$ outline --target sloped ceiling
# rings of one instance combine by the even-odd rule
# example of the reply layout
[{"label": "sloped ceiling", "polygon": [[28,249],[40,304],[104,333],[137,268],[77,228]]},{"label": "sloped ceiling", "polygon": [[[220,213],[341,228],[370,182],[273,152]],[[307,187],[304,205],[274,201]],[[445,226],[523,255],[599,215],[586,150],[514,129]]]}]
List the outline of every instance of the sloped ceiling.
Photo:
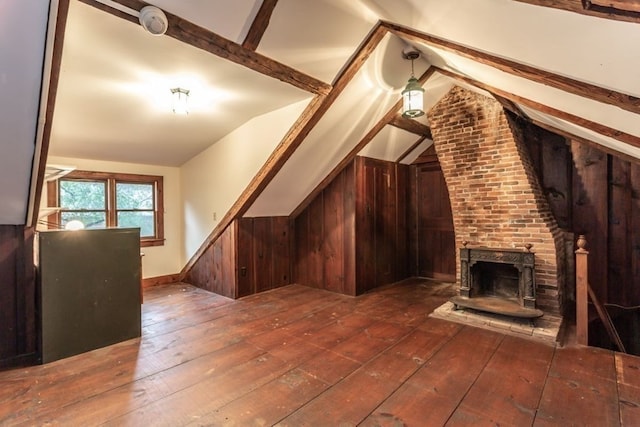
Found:
[{"label": "sloped ceiling", "polygon": [[[640,62],[640,23],[604,19],[510,0],[278,0],[256,52],[331,85],[380,19],[411,31],[388,33],[360,70],[247,212],[252,215],[290,214],[301,201],[357,145],[395,103],[410,71],[408,62],[401,59],[401,52],[408,44],[417,47],[424,55],[416,64],[416,75],[431,66],[440,69],[425,82],[427,107],[434,104],[454,83],[508,98],[523,116],[640,160],[640,80],[636,77]],[[313,94],[167,37],[152,37],[136,25],[82,3],[72,0],[68,23],[50,152],[54,155],[178,166],[250,118],[306,98]],[[153,4],[241,45],[261,5],[262,1],[190,0],[151,0]],[[384,125],[362,153],[391,160],[404,153],[409,160],[430,144],[425,140],[413,153],[406,153],[421,137]],[[181,85],[186,76],[192,76],[193,106],[188,117],[174,117],[166,104],[151,102],[168,94],[170,86]],[[567,88],[552,87],[551,81],[534,81],[521,70],[520,65],[569,82]],[[590,100],[588,85],[623,96],[625,104],[620,106],[618,98]],[[483,55],[517,64],[504,68],[486,60]],[[458,48],[431,42],[430,37],[454,43]],[[208,101],[198,105],[196,99],[200,91]],[[586,84],[587,90],[573,91],[572,85]],[[135,0],[117,0],[126,5]]]}]

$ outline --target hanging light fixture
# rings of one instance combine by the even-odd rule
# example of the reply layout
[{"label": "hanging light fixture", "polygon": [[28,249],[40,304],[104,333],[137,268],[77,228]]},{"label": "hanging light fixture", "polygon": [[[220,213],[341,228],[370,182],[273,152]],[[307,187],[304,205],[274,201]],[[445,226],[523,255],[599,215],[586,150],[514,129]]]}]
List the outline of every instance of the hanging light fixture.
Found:
[{"label": "hanging light fixture", "polygon": [[171,89],[172,97],[172,109],[175,114],[188,114],[188,98],[190,91],[186,89],[181,88],[177,88]]},{"label": "hanging light fixture", "polygon": [[405,88],[402,92],[403,101],[402,116],[406,118],[415,118],[424,115],[423,104],[423,98],[424,90],[420,85],[414,74],[414,60],[420,58],[420,53],[416,50],[403,52],[403,57],[408,60],[411,60],[411,75]]}]

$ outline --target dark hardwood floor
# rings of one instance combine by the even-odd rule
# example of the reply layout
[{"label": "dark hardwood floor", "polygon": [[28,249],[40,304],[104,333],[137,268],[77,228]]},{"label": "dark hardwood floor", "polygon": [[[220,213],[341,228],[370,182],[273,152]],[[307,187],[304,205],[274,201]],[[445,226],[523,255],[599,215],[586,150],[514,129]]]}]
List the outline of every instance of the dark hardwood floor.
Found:
[{"label": "dark hardwood floor", "polygon": [[182,284],[151,288],[145,292],[142,339],[132,340],[46,365],[0,372],[0,425],[51,425],[78,426],[99,425],[164,426],[200,425],[243,426],[351,426],[528,425],[589,425],[598,426],[637,425],[640,421],[640,359],[596,348],[570,347],[560,348],[428,317],[453,292],[447,284],[411,280],[354,298],[306,287],[293,285],[234,301]]}]

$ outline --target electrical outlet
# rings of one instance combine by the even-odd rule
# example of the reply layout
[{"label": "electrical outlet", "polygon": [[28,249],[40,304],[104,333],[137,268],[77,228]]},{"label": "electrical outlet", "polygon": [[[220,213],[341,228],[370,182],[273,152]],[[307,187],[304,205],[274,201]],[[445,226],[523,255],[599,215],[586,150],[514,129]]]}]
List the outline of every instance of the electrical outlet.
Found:
[{"label": "electrical outlet", "polygon": [[217,221],[217,212],[213,212],[213,220],[216,221]]}]

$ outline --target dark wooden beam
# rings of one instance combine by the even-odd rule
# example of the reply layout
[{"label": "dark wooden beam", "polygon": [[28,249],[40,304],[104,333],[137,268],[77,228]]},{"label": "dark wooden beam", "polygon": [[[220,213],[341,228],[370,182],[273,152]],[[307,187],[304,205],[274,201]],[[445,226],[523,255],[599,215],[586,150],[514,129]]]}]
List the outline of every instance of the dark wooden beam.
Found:
[{"label": "dark wooden beam", "polygon": [[640,98],[573,79],[531,66],[500,57],[424,33],[417,31],[413,29],[388,22],[382,24],[399,37],[418,42],[422,42],[490,66],[510,74],[552,87],[589,99],[616,106],[625,110],[640,114]]},{"label": "dark wooden beam", "polygon": [[257,48],[268,26],[272,14],[277,4],[278,0],[263,0],[262,4],[248,32],[242,45],[245,48],[255,51]]},{"label": "dark wooden beam", "polygon": [[582,0],[583,5],[587,9],[591,9],[597,6],[607,8],[611,8],[616,9],[620,11],[635,12],[640,12],[640,0]]},{"label": "dark wooden beam", "polygon": [[[640,23],[640,10],[638,10],[639,5],[637,0],[623,0],[619,1],[611,0],[604,2],[591,1],[591,7],[585,7],[586,3],[580,0],[514,0],[516,1],[533,5],[558,9],[572,12],[590,16],[614,20],[629,22]],[[608,3],[610,6],[603,6],[598,3]]]},{"label": "dark wooden beam", "polygon": [[180,273],[182,281],[189,271],[197,261],[235,219],[241,217],[249,208],[284,165],[291,156],[337,99],[387,33],[380,23],[377,23],[359,47],[346,66],[338,75],[329,94],[325,96],[317,95],[310,103],[292,127],[223,218],[194,255],[190,259]]},{"label": "dark wooden beam", "polygon": [[412,153],[418,146],[428,138],[424,136],[420,138],[406,150],[396,159],[396,163],[398,163],[405,159],[408,155]]},{"label": "dark wooden beam", "polygon": [[493,93],[491,95],[506,109],[519,116],[528,119],[527,115],[524,113],[516,103],[497,94]]},{"label": "dark wooden beam", "polygon": [[[330,85],[295,69],[244,47],[204,28],[198,26],[180,17],[165,11],[169,25],[165,35],[230,61],[297,87],[308,92],[320,95],[327,95],[331,89]],[[123,13],[115,9],[107,7],[95,0],[79,0],[85,3],[137,24],[137,18]],[[117,2],[137,11],[148,4],[139,0],[114,0]]]},{"label": "dark wooden beam", "polygon": [[593,131],[602,135],[610,137],[635,147],[640,148],[640,138],[636,136],[624,132],[589,120],[528,99],[502,90],[485,84],[467,77],[459,75],[450,71],[439,68],[436,70],[444,75],[498,95],[511,101],[528,107],[579,126]]},{"label": "dark wooden beam", "polygon": [[[296,218],[315,198],[321,191],[328,186],[357,155],[377,134],[397,116],[398,112],[402,105],[402,99],[399,99],[388,111],[369,131],[359,142],[342,160],[314,189],[296,208],[289,217]],[[418,80],[423,85],[436,71],[433,67],[429,67]]]},{"label": "dark wooden beam", "polygon": [[60,0],[58,4],[58,8],[54,38],[51,67],[45,114],[45,121],[43,129],[43,133],[39,155],[39,161],[33,203],[33,211],[30,218],[27,219],[27,224],[35,227],[38,221],[40,201],[42,194],[46,165],[50,143],[54,112],[60,74],[62,55],[66,25],[70,0]]},{"label": "dark wooden beam", "polygon": [[424,136],[430,139],[432,139],[431,131],[429,127],[415,120],[402,117],[400,114],[396,114],[389,122],[388,124],[411,133],[421,136]]},{"label": "dark wooden beam", "polygon": [[569,141],[573,140],[597,149],[601,151],[629,162],[640,165],[640,159],[602,145],[582,137],[537,120],[528,116],[518,107],[516,111],[508,109],[521,119],[532,124],[556,134],[564,137]]}]

